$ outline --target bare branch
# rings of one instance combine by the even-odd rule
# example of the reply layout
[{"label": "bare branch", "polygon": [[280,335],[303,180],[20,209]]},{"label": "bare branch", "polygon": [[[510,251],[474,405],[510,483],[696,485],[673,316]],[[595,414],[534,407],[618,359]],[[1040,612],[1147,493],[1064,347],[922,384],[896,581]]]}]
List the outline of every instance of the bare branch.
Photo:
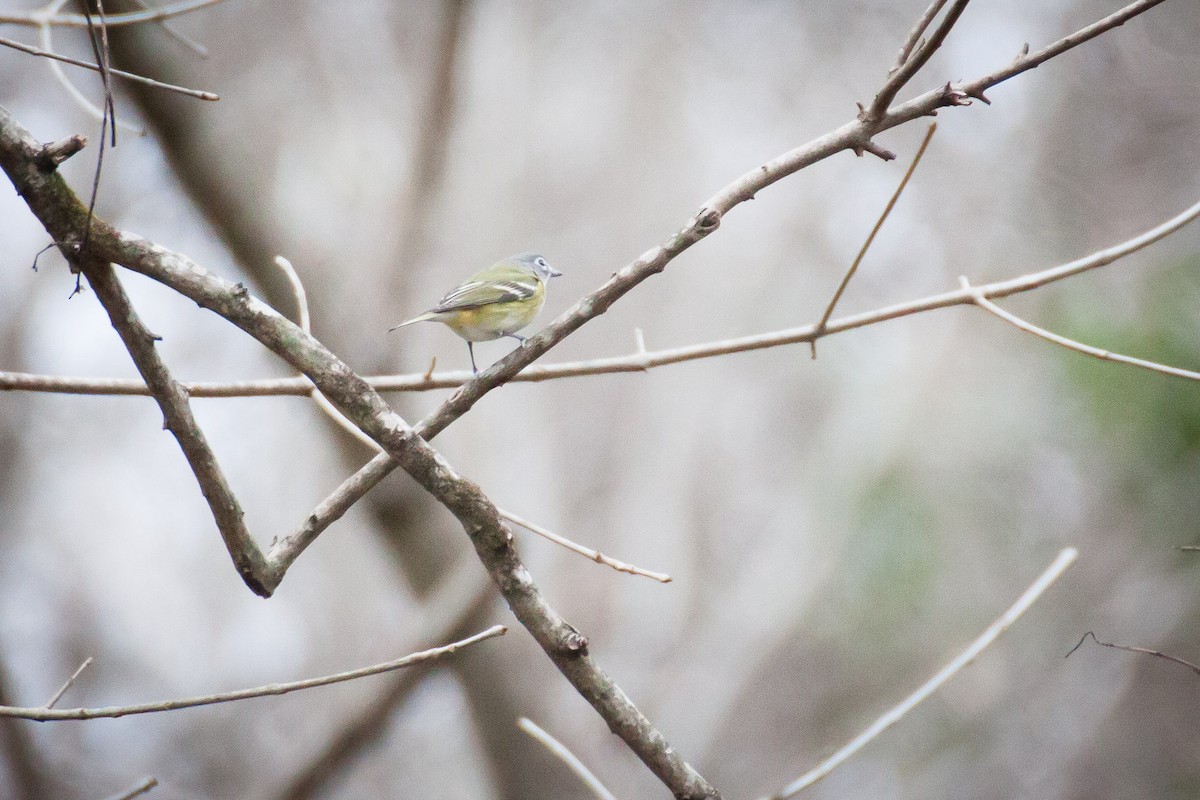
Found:
[{"label": "bare branch", "polygon": [[[823,333],[832,314],[849,283],[885,221],[893,209],[919,163],[937,129],[936,123],[931,123],[917,151],[904,175],[843,278],[816,326],[817,337]],[[810,342],[812,358],[816,358],[815,338]]]},{"label": "bare branch", "polygon": [[[160,28],[176,41],[202,58],[207,58],[209,53],[206,47],[179,31],[167,17],[163,17],[154,20]],[[144,0],[132,0],[136,5],[147,11],[156,11],[156,9]],[[111,15],[109,21],[110,27],[112,23]]]},{"label": "bare branch", "polygon": [[[1008,312],[982,296],[976,295],[975,300],[976,305],[1019,329],[1069,349],[1107,361],[1132,365],[1162,374],[1194,380],[1200,380],[1200,373],[1119,354],[1080,343],[1038,327]],[[960,282],[964,289],[971,289],[970,285],[965,277],[960,277]]]},{"label": "bare branch", "polygon": [[157,339],[141,322],[110,264],[105,261],[84,260],[80,266],[143,378],[150,387],[164,415],[164,425],[176,438],[194,474],[236,568],[243,579],[252,590],[265,597],[271,591],[262,579],[268,572],[268,565],[245,525],[241,508],[202,430],[194,418],[186,393],[174,379],[154,346]]},{"label": "bare branch", "polygon": [[139,714],[156,713],[237,701],[259,697],[274,696],[362,678],[400,669],[444,656],[481,641],[503,635],[508,631],[504,625],[496,625],[472,636],[453,643],[419,652],[391,661],[367,667],[320,677],[291,682],[270,684],[254,688],[188,698],[122,706],[66,709],[28,708],[0,706],[0,717],[10,717],[40,721],[79,720],[120,717]]},{"label": "bare branch", "polygon": [[54,142],[43,144],[40,166],[47,171],[55,169],[71,157],[86,147],[87,138],[81,135],[76,134]]},{"label": "bare branch", "polygon": [[47,702],[43,707],[48,709],[53,708],[62,697],[73,685],[82,673],[93,661],[93,657],[88,656],[80,665],[68,679],[55,693]]},{"label": "bare branch", "polygon": [[[54,59],[49,59],[47,63],[52,74],[72,99],[93,118],[98,121],[106,119],[106,109],[102,109],[94,105],[81,90],[76,87],[63,70],[60,62]],[[40,26],[39,31],[41,49],[48,53],[54,53],[51,30],[50,26]],[[119,120],[116,125],[139,136],[144,136],[146,131],[136,126]],[[92,65],[98,70],[98,66]]]},{"label": "bare branch", "polygon": [[150,777],[145,779],[134,787],[119,795],[115,796],[110,800],[132,800],[135,798],[147,793],[158,785],[157,778]]},{"label": "bare branch", "polygon": [[[804,342],[811,343],[822,337],[917,313],[958,305],[975,304],[978,297],[1003,297],[1031,290],[1086,271],[1108,265],[1173,233],[1200,216],[1199,202],[1177,216],[1130,240],[1060,266],[1008,280],[933,296],[831,321],[821,333],[815,325],[657,352],[583,362],[529,367],[514,380],[534,381],[562,377],[613,372],[644,371],[655,366]],[[301,550],[395,468],[396,464],[384,453],[375,457],[344,482],[314,510],[297,531],[286,539]],[[381,389],[398,387],[379,378],[375,385]],[[413,375],[411,386],[416,387],[422,379]],[[4,386],[4,374],[0,372],[0,387]],[[469,383],[470,379],[463,373],[462,381]]]},{"label": "bare branch", "polygon": [[[928,38],[913,48],[907,40],[901,51],[904,60],[899,60],[872,102],[860,115],[860,119],[872,126],[882,119],[898,93],[928,62],[934,53],[938,50],[968,4],[970,0],[953,0],[941,21]],[[945,3],[934,2],[921,18],[908,39],[919,39]]]},{"label": "bare branch", "polygon": [[830,757],[771,797],[770,800],[787,800],[826,776],[930,696],[947,681],[976,658],[1027,611],[1076,559],[1078,554],[1077,549],[1068,547],[1061,551],[1050,565],[1026,590],[1015,603],[954,659],[929,680],[899,704],[880,717],[865,730]]},{"label": "bare branch", "polygon": [[[154,87],[209,101],[216,101],[221,98],[215,93],[178,86],[114,68],[110,68],[108,72],[112,75]],[[99,65],[66,56],[9,39],[0,37],[0,46],[6,46],[33,55],[46,58],[99,72],[103,72]]]},{"label": "bare branch", "polygon": [[891,108],[878,121],[869,124],[860,118],[754,168],[721,190],[704,204],[703,210],[717,213],[716,224],[733,207],[752,198],[763,189],[803,168],[845,150],[858,151],[877,134],[919,118],[935,114],[941,108],[965,105],[972,98],[984,99],[984,91],[1123,24],[1159,4],[1164,0],[1139,0],[1121,10],[1054,43],[1032,55],[1023,55],[1008,65],[989,74],[968,82],[952,84],[948,83]]},{"label": "bare branch", "polygon": [[1065,657],[1069,657],[1090,637],[1096,644],[1106,647],[1137,653],[1146,654],[1179,664],[1186,667],[1200,676],[1200,666],[1184,659],[1156,650],[1135,646],[1123,645],[1099,640],[1092,631],[1088,631]]},{"label": "bare branch", "polygon": [[671,582],[672,578],[664,573],[650,571],[612,558],[594,549],[581,545],[507,511],[499,509],[500,516],[567,549],[584,556],[589,559],[618,571],[650,578],[663,583]]},{"label": "bare branch", "polygon": [[[322,752],[310,759],[306,765],[288,775],[286,786],[274,796],[279,800],[305,800],[330,796],[329,783],[354,755],[374,742],[394,718],[394,713],[418,685],[429,666],[418,666],[393,676],[389,685],[360,707],[346,712],[344,725],[324,739]],[[487,574],[479,569],[473,558],[465,558],[452,572],[441,580],[435,592],[422,603],[418,629],[410,636],[414,642],[435,641],[466,635],[463,629],[470,620],[485,612],[497,591]]]},{"label": "bare branch", "polygon": [[[97,221],[97,248],[107,259],[159,281],[227,319],[308,376],[335,405],[456,516],[515,614],[559,669],[641,759],[680,798],[719,797],[715,789],[689,766],[588,655],[588,642],[550,607],[525,568],[495,507],[476,485],[460,476],[426,442],[468,410],[486,393],[509,379],[650,276],[662,271],[675,257],[717,229],[727,211],[783,177],[838,152],[868,150],[873,135],[946,106],[962,105],[968,95],[949,84],[888,111],[876,124],[857,119],[742,176],[719,192],[667,241],[643,254],[518,349],[458,390],[420,424],[410,427],[358,376],[328,350],[237,285],[212,274],[183,256]],[[82,228],[79,203],[57,174],[43,175],[30,167],[36,142],[0,108],[0,164],[55,241],[67,241]],[[1145,0],[1135,14],[1152,6],[1155,0]]]},{"label": "bare branch", "polygon": [[921,40],[928,27],[944,6],[947,0],[933,0],[916,24],[911,30],[900,50],[889,74],[893,74],[907,63],[914,49]]},{"label": "bare branch", "polygon": [[601,800],[616,800],[616,798],[585,765],[582,761],[560,742],[535,723],[525,717],[521,717],[517,723],[518,727],[541,744],[555,756],[565,763],[572,772],[576,774],[589,790]]},{"label": "bare branch", "polygon": [[[166,20],[186,14],[221,2],[221,0],[185,0],[157,8],[151,8],[141,11],[113,14],[106,17],[107,24],[111,27]],[[10,24],[30,26],[46,26],[84,28],[89,27],[86,18],[83,14],[69,13],[60,13],[56,10],[47,15],[41,10],[19,14],[0,14],[0,24]]]},{"label": "bare branch", "polygon": [[[630,355],[546,365],[530,365],[511,380],[518,382],[537,382],[562,378],[643,371],[672,364],[806,342],[909,315],[950,307],[977,303],[977,297],[1000,298],[1026,292],[1091,269],[1106,266],[1177,231],[1200,216],[1200,202],[1175,217],[1134,238],[1064,265],[955,292],[943,293],[830,321],[819,334],[817,324],[655,351],[638,350]],[[26,391],[91,395],[149,396],[150,392],[143,381],[131,379],[67,377],[0,371],[0,391]],[[301,377],[226,382],[189,382],[180,384],[191,398],[306,396],[313,390],[311,380]],[[463,386],[471,379],[471,373],[464,371],[368,377],[363,378],[375,391],[422,391]]]},{"label": "bare branch", "polygon": [[[310,386],[309,395],[323,412],[343,429],[375,452],[381,452],[380,446],[337,410],[334,406],[307,377],[300,378]],[[273,261],[285,274],[297,305],[298,321],[301,328],[305,333],[311,335],[311,318],[306,291],[300,278],[290,261],[278,254]],[[299,550],[288,561],[288,565],[300,554]]]}]

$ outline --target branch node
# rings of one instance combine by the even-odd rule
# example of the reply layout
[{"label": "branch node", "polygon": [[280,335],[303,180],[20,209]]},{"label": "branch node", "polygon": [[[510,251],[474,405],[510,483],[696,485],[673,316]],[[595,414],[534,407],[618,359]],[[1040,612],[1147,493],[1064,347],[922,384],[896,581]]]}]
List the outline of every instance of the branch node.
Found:
[{"label": "branch node", "polygon": [[711,208],[704,208],[697,214],[694,225],[695,229],[702,235],[706,235],[717,229],[720,224],[722,215],[719,210]]},{"label": "branch node", "polygon": [[572,627],[568,625],[570,629],[563,637],[559,647],[560,651],[565,655],[572,657],[577,657],[586,656],[588,652],[589,641],[585,636],[581,634]]},{"label": "branch node", "polygon": [[86,147],[88,141],[86,137],[77,134],[57,141],[43,144],[40,151],[35,158],[38,169],[44,173],[51,173],[60,165],[72,156]]},{"label": "branch node", "polygon": [[978,89],[967,90],[966,93],[969,97],[977,99],[986,105],[991,105],[992,101],[985,94],[982,88]]},{"label": "branch node", "polygon": [[[944,105],[951,106],[970,106],[972,103],[972,94],[953,87],[951,83],[947,82],[941,89],[944,99]],[[986,99],[984,101],[990,104]]]},{"label": "branch node", "polygon": [[857,154],[861,156],[863,150],[876,156],[885,161],[895,160],[896,154],[872,141],[868,140]]}]

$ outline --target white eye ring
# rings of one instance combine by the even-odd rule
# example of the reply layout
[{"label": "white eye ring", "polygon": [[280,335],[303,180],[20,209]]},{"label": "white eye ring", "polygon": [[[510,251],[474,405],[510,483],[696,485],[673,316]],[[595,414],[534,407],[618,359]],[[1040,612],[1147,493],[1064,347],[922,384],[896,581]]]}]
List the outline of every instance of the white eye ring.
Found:
[{"label": "white eye ring", "polygon": [[539,266],[544,267],[548,266],[548,265],[545,259],[539,256],[535,263]]}]

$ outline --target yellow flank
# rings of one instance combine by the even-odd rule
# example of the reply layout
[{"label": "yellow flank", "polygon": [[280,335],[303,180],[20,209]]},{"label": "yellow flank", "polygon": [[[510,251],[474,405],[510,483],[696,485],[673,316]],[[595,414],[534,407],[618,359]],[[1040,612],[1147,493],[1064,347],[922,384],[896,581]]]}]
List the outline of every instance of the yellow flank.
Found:
[{"label": "yellow flank", "polygon": [[513,333],[527,326],[539,313],[545,301],[545,285],[538,279],[536,292],[527,299],[496,303],[435,314],[430,317],[443,323],[464,339],[470,342],[494,340]]},{"label": "yellow flank", "polygon": [[502,260],[475,274],[446,293],[432,309],[391,327],[389,331],[424,321],[436,321],[444,324],[467,342],[473,372],[479,373],[474,358],[473,343],[509,337],[525,344],[526,338],[516,333],[530,324],[541,310],[546,296],[546,280],[563,275],[551,266],[543,256],[532,252],[524,252]]}]

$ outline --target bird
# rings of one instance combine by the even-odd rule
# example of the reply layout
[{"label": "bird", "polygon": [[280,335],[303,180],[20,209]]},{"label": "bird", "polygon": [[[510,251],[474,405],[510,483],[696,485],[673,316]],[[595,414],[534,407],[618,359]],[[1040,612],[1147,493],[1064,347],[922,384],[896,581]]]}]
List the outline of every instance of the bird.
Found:
[{"label": "bird", "polygon": [[524,252],[506,258],[471,276],[465,281],[447,292],[433,308],[389,328],[389,332],[421,321],[435,321],[443,323],[467,342],[473,374],[478,374],[472,346],[476,342],[493,340],[506,337],[518,340],[524,346],[528,339],[515,333],[530,324],[540,311],[545,301],[546,281],[563,274],[551,266],[543,255],[531,252]]}]

